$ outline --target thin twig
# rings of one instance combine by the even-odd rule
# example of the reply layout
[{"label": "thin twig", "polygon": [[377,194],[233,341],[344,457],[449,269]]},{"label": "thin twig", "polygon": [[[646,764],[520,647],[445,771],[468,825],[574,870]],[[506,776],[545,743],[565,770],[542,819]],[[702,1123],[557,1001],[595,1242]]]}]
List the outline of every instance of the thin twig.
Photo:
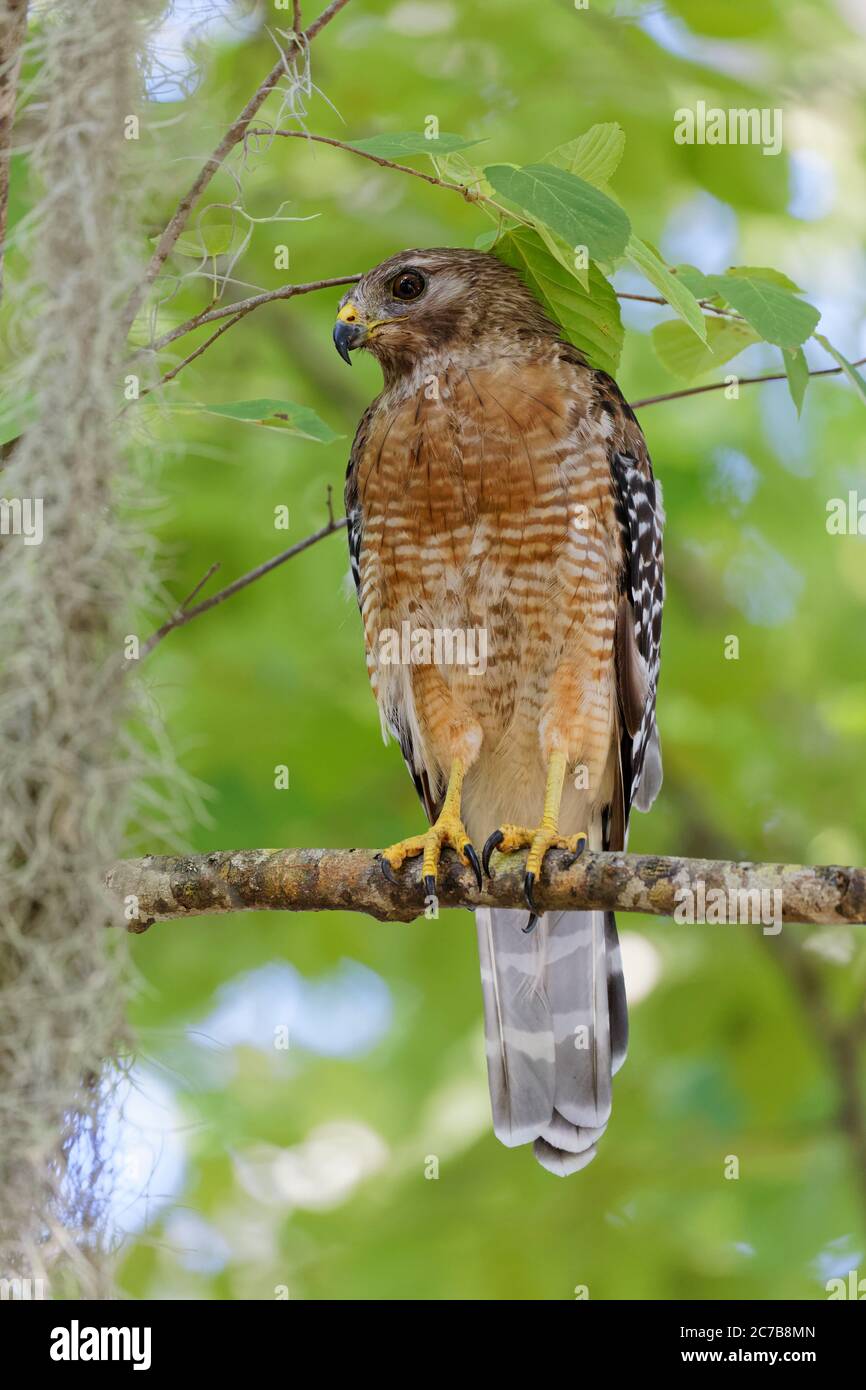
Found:
[{"label": "thin twig", "polygon": [[[183,230],[197,201],[234,147],[242,140],[247,128],[271,92],[286,73],[286,55],[281,53],[279,59],[222,138],[179,203],[162,234],[139,284],[130,296],[125,309],[123,319],[125,327],[130,328],[149,290]],[[300,37],[307,45],[349,1],[333,0],[326,9]]]},{"label": "thin twig", "polygon": [[[223,602],[246,587],[329,535],[345,527],[347,519],[343,516],[335,521],[331,515],[326,525],[286,550],[266,561],[207,599],[191,608],[183,605],[154,632],[142,645],[139,652],[139,661],[143,658],[172,631],[185,625]],[[212,566],[205,578],[193,593],[195,593],[213,572],[216,566]]]},{"label": "thin twig", "polygon": [[301,37],[308,43],[321,31],[348,2],[348,0],[332,0],[322,13],[309,27]]},{"label": "thin twig", "polygon": [[[320,143],[342,149],[375,163],[380,166],[398,171],[420,179],[430,184],[460,193],[468,202],[489,201],[482,195],[467,186],[442,179],[434,175],[371,153],[349,143],[333,138],[320,135],[314,135],[304,131],[257,129],[247,131],[248,136],[259,136],[301,139],[310,142]],[[432,148],[435,142],[431,141],[431,154],[434,152]]]},{"label": "thin twig", "polygon": [[[424,912],[425,896],[419,873],[421,860],[409,861],[393,883],[386,879],[376,852],[362,849],[256,849],[176,857],[150,857],[117,863],[107,875],[108,886],[121,901],[136,905],[127,922],[132,931],[142,931],[155,920],[248,910],[306,911],[351,910],[389,921],[410,921]],[[552,851],[546,860],[544,873],[536,891],[541,910],[610,910],[672,916],[686,893],[693,898],[699,884],[707,894],[720,891],[741,917],[763,932],[781,931],[781,925],[739,908],[749,900],[740,895],[779,892],[783,922],[862,923],[866,920],[866,870],[858,868],[749,863],[614,853],[584,853],[576,862],[568,851]],[[443,857],[436,894],[440,907],[522,907],[526,854],[493,857],[494,876],[479,891],[471,871],[451,852]]]},{"label": "thin twig", "polygon": [[[670,306],[670,301],[661,296],[654,296],[628,292],[616,291],[618,299],[649,303],[664,306]],[[702,310],[715,313],[745,323],[743,316],[732,310],[715,305],[705,299],[701,299],[696,301]]]},{"label": "thin twig", "polygon": [[220,336],[244,317],[244,312],[240,312],[225,322],[200,345],[177,365],[162,376],[156,386],[142,389],[139,396],[140,399],[174,379],[182,369],[204,353]]},{"label": "thin twig", "polygon": [[180,606],[180,611],[183,612],[189,609],[189,606],[205,586],[209,580],[220,568],[220,561],[214,561],[206,572],[183,601]]},{"label": "thin twig", "polygon": [[[729,383],[724,381],[684,389],[630,402],[632,408],[637,409],[671,400],[728,388]],[[747,378],[737,378],[737,386],[787,380],[785,372]],[[844,369],[838,366],[830,368],[811,370],[807,373],[811,377],[818,377],[841,374]],[[851,366],[856,367],[866,364],[866,356],[851,363]]]},{"label": "thin twig", "polygon": [[139,347],[138,352],[158,351],[177,339],[206,324],[224,318],[236,315],[238,319],[264,304],[279,300],[284,300],[323,289],[339,287],[357,282],[362,276],[357,273],[347,276],[333,277],[295,285],[285,285],[270,291],[265,291],[241,301],[206,309],[163,335],[152,343]]}]

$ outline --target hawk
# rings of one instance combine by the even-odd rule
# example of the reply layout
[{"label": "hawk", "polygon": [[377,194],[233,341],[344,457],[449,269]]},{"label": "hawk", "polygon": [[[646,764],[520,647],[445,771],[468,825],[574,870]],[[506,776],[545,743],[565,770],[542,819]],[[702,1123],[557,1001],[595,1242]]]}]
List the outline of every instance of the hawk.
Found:
[{"label": "hawk", "polygon": [[439,857],[448,846],[481,878],[493,856],[526,849],[525,894],[531,915],[512,910],[477,910],[490,1094],[496,1135],[508,1147],[531,1142],[538,1162],[555,1174],[573,1173],[591,1161],[611,1111],[611,1078],[625,1059],[629,1027],[615,918],[603,912],[535,912],[534,890],[548,849],[624,849],[631,807],[648,810],[662,781],[655,713],[663,600],[662,503],[640,426],[614,381],[567,341],[517,272],[490,254],[466,249],[414,249],[395,255],[364,275],[342,299],[333,335],[341,357],[363,347],[381,364],[384,387],[360,419],[345,484],[350,556],[364,631],[368,672],[386,735],[396,738],[429,820],[429,829],[381,851],[382,868],[391,878],[410,857],[421,856],[424,893],[434,895]]}]

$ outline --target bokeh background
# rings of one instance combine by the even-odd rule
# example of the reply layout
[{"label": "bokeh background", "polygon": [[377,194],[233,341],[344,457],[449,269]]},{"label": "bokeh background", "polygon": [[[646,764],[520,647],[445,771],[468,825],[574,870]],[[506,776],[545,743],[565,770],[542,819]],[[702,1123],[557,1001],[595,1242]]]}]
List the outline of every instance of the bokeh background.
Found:
[{"label": "bokeh background", "polygon": [[[438,922],[385,925],[355,915],[242,915],[159,925],[133,942],[139,1051],[117,1137],[125,1168],[114,1216],[124,1237],[120,1285],[131,1298],[570,1299],[584,1285],[593,1299],[824,1298],[827,1278],[866,1265],[866,1125],[862,1087],[864,951],[855,930],[684,926],[632,916],[620,918],[632,1001],[631,1056],[616,1082],[613,1120],[595,1163],[561,1182],[490,1132],[474,926],[468,914],[444,913]],[[486,139],[481,162],[530,162],[599,121],[620,121],[628,141],[613,187],[638,231],[672,263],[773,265],[791,276],[823,312],[822,330],[852,360],[866,351],[863,164],[866,13],[858,0],[676,0],[575,6],[568,0],[354,0],[314,44],[306,128],[343,139],[418,128],[433,113],[443,130]],[[866,537],[827,534],[827,500],[866,488],[863,403],[848,383],[813,379],[799,421],[784,382],[653,405],[640,416],[666,497],[668,585],[659,712],[667,780],[651,816],[634,819],[633,850],[803,862],[863,863],[866,814]],[[396,747],[384,748],[367,682],[343,535],[333,536],[163,642],[141,673],[178,763],[178,825],[142,817],[134,843],[147,848],[382,845],[420,828],[420,809]],[[259,308],[181,374],[165,397],[214,403],[273,396],[312,406],[341,439],[326,445],[207,415],[155,415],[141,446],[166,568],[166,612],[219,560],[222,584],[323,524],[329,485],[339,506],[351,434],[379,379],[371,359],[345,369],[329,341],[338,290]],[[457,196],[328,148],[279,140],[212,184],[208,204],[239,202],[251,218],[312,219],[235,225],[253,235],[223,296],[364,270],[404,246],[472,243],[490,224]],[[199,164],[275,60],[271,29],[289,26],[291,8],[175,3],[154,35],[139,157],[160,175],[148,235],[157,234]],[[673,111],[693,103],[783,109],[784,150],[675,145]],[[631,400],[681,387],[654,358],[649,331],[669,310],[623,302],[626,344],[618,379]],[[166,327],[206,306],[212,288],[192,255],[171,261],[182,281],[159,321]],[[724,371],[778,371],[778,352],[759,344]],[[205,789],[202,813],[185,812],[187,779]],[[619,273],[619,290],[654,293],[634,272]],[[289,246],[289,271],[275,266],[277,244]],[[276,507],[289,508],[289,530],[274,529]],[[724,658],[728,636],[739,637],[739,659]],[[279,764],[289,768],[288,790],[273,785]],[[216,206],[200,224],[232,220]],[[833,365],[813,343],[810,365]]]}]

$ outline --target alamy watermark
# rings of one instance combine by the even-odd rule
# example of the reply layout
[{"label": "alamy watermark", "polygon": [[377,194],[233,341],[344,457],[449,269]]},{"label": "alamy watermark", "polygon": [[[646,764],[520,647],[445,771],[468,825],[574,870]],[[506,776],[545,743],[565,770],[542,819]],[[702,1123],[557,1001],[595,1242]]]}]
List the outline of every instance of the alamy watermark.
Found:
[{"label": "alamy watermark", "polygon": [[862,496],[854,489],[848,491],[847,498],[830,498],[826,504],[827,517],[826,528],[829,535],[853,535],[866,536],[866,496]]},{"label": "alamy watermark", "polygon": [[0,1282],[0,1301],[23,1301],[44,1300],[48,1297],[47,1282],[43,1277],[1,1277]]},{"label": "alamy watermark", "polygon": [[25,545],[41,545],[43,537],[43,498],[0,498],[0,536],[22,536]]},{"label": "alamy watermark", "polygon": [[118,1361],[131,1362],[133,1371],[150,1369],[151,1363],[151,1347],[152,1331],[151,1327],[129,1326],[81,1326],[78,1319],[73,1319],[69,1327],[60,1325],[52,1329],[49,1356],[54,1361]]},{"label": "alamy watermark", "polygon": [[760,145],[764,156],[777,156],[782,150],[782,110],[778,108],[708,108],[706,102],[699,100],[693,108],[678,108],[674,114],[674,139],[677,144],[720,145]]},{"label": "alamy watermark", "polygon": [[850,1269],[845,1277],[834,1277],[827,1280],[825,1286],[828,1296],[828,1301],[846,1299],[861,1301],[866,1300],[866,1278],[861,1278],[859,1269]]},{"label": "alamy watermark", "polygon": [[471,676],[482,676],[487,670],[487,632],[485,628],[435,628],[415,627],[406,619],[398,630],[384,627],[379,634],[379,660],[381,665],[444,665],[465,666]]},{"label": "alamy watermark", "polygon": [[674,921],[681,924],[762,924],[764,935],[776,935],[782,930],[782,889],[737,889],[707,888],[705,881],[697,879],[692,886],[676,888],[675,895]]}]

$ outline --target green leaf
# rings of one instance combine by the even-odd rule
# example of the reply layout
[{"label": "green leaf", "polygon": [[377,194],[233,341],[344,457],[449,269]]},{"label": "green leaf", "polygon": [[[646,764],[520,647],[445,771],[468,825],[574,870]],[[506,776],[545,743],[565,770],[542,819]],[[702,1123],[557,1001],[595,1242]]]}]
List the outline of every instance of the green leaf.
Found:
[{"label": "green leaf", "polygon": [[605,194],[575,175],[551,165],[539,164],[516,169],[506,165],[488,166],[484,172],[494,189],[544,223],[573,247],[585,245],[593,260],[614,261],[624,252],[631,230],[629,219],[621,207]]},{"label": "green leaf", "polygon": [[557,259],[570,276],[574,277],[578,281],[585,292],[589,292],[589,261],[586,266],[578,264],[574,250],[566,243],[564,239],[553,232],[541,222],[533,220],[533,226],[550,253]]},{"label": "green leaf", "polygon": [[620,125],[614,122],[593,125],[588,131],[570,142],[557,147],[544,157],[543,163],[556,166],[597,186],[607,184],[621,161],[625,146],[625,134]]},{"label": "green leaf", "polygon": [[695,267],[688,264],[682,264],[672,268],[670,273],[687,287],[697,299],[709,299],[715,296],[716,292],[712,283],[712,279]]},{"label": "green leaf", "polygon": [[764,279],[757,278],[745,272],[734,275],[726,274],[707,277],[715,288],[734,309],[750,322],[764,340],[784,348],[792,348],[801,345],[813,332],[820,318],[819,311],[807,302],[797,298],[787,290]]},{"label": "green leaf", "polygon": [[796,294],[802,294],[803,290],[785,274],[773,268],[764,267],[736,266],[729,267],[725,274],[729,276],[741,276],[757,280],[762,280],[780,287]]},{"label": "green leaf", "polygon": [[613,288],[595,264],[591,264],[588,273],[589,290],[585,291],[574,277],[548,249],[536,230],[518,227],[505,234],[495,246],[495,254],[506,264],[518,270],[553,319],[561,325],[565,337],[585,354],[592,365],[615,375],[618,366],[623,338],[618,299]]},{"label": "green leaf", "polygon": [[449,181],[457,183],[464,187],[470,187],[480,193],[490,193],[489,187],[483,177],[481,168],[470,163],[468,159],[460,152],[449,153],[443,154],[436,150],[426,152],[434,154],[439,162],[439,169],[442,176]]},{"label": "green leaf", "polygon": [[280,399],[265,398],[218,405],[209,405],[204,408],[212,414],[282,429],[292,434],[325,443],[329,443],[343,437],[335,432],[311,408]]},{"label": "green leaf", "polygon": [[822,335],[815,334],[816,341],[832,356],[842,369],[844,374],[863,398],[866,400],[866,382],[850,361],[846,358]]},{"label": "green leaf", "polygon": [[280,399],[263,398],[236,402],[214,404],[190,401],[176,401],[170,403],[170,409],[183,413],[205,413],[282,430],[293,435],[325,443],[329,443],[343,437],[332,430],[311,408]]},{"label": "green leaf", "polygon": [[418,155],[440,156],[470,147],[484,142],[482,138],[468,139],[454,133],[440,132],[436,138],[429,138],[422,132],[410,131],[408,132],[384,133],[347,142],[354,148],[387,159],[398,159]]},{"label": "green leaf", "polygon": [[230,249],[234,235],[234,226],[230,223],[214,223],[204,225],[179,236],[175,245],[175,250],[184,255],[200,258],[204,255],[215,256],[227,253]]},{"label": "green leaf", "polygon": [[705,317],[693,293],[683,281],[672,274],[653,249],[632,234],[626,249],[626,254],[639,271],[660,291],[684,321],[701,341],[706,341]]},{"label": "green leaf", "polygon": [[760,336],[748,325],[731,319],[705,317],[706,344],[702,343],[685,323],[678,320],[668,320],[656,326],[651,333],[653,347],[662,365],[675,375],[687,381],[720,366],[745,348],[758,341]]},{"label": "green leaf", "polygon": [[497,227],[491,227],[480,233],[475,239],[473,243],[474,250],[490,251],[498,237],[499,233]]},{"label": "green leaf", "polygon": [[782,356],[791,396],[799,416],[801,412],[805,393],[809,378],[809,371],[805,356],[801,347],[791,350],[782,349]]}]

